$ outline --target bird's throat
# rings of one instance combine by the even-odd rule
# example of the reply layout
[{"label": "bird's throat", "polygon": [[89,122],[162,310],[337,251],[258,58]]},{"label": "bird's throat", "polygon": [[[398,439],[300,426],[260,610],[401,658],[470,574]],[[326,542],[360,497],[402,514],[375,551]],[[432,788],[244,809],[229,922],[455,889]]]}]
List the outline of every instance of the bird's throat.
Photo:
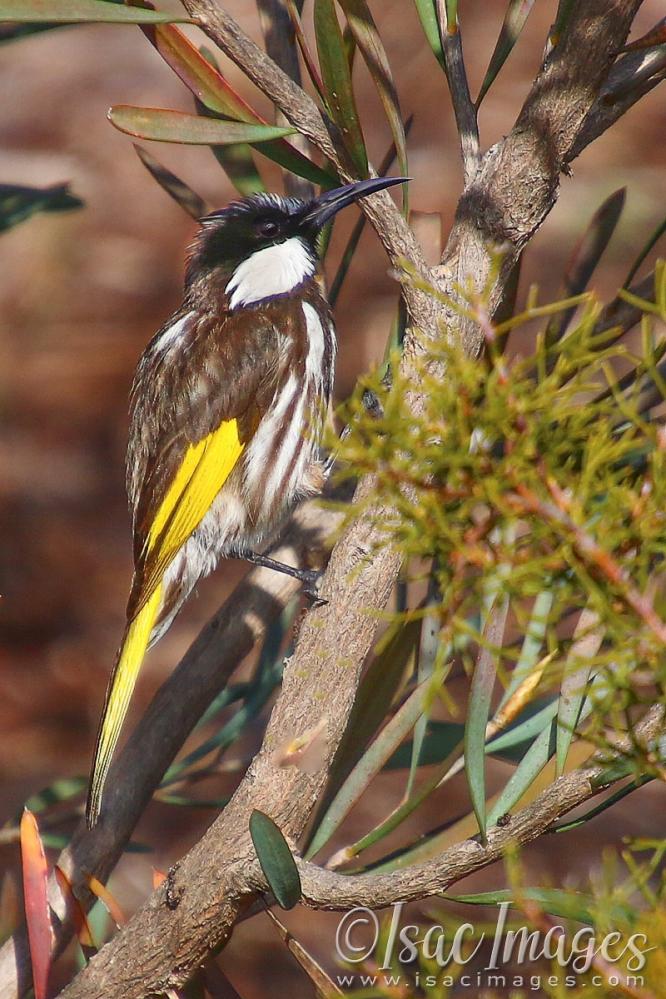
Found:
[{"label": "bird's throat", "polygon": [[225,289],[229,297],[230,309],[251,305],[293,292],[314,275],[316,268],[316,261],[310,247],[301,238],[293,237],[282,242],[258,250],[241,262],[235,269]]}]

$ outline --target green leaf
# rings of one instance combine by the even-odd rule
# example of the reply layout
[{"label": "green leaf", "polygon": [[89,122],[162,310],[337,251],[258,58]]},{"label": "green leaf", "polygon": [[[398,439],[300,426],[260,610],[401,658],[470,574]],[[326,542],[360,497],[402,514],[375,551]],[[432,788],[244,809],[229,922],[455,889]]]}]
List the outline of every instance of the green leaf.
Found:
[{"label": "green leaf", "polygon": [[656,227],[650,236],[631,267],[622,285],[622,288],[628,289],[637,272],[646,258],[657,243],[666,232],[666,218]]},{"label": "green leaf", "polygon": [[570,831],[586,823],[605,811],[630,794],[647,783],[655,779],[652,775],[644,775],[639,780],[630,782],[610,795],[601,803],[583,815],[569,821],[566,821],[553,827],[552,832],[557,833]]},{"label": "green leaf", "polygon": [[360,177],[366,177],[368,172],[367,152],[354,96],[350,71],[342,33],[335,9],[334,0],[315,0],[314,13],[314,24],[316,41],[327,105],[334,121],[340,130],[345,147]]},{"label": "green leaf", "polygon": [[570,661],[582,660],[583,665],[575,669],[565,667],[565,673],[562,683],[559,701],[557,737],[557,775],[560,776],[564,771],[567,756],[583,704],[591,669],[591,661],[598,652],[603,640],[603,629],[599,627],[599,618],[592,610],[584,610],[581,615],[574,636],[574,642],[567,658],[567,666]]},{"label": "green leaf", "polygon": [[109,2],[105,0],[0,0],[0,21],[10,21],[24,23],[46,22],[61,23],[93,22],[138,24],[151,23],[192,23],[192,19],[186,15],[174,14]]},{"label": "green leaf", "polygon": [[[421,683],[432,677],[437,657],[441,651],[440,642],[440,625],[437,611],[441,603],[441,596],[437,585],[435,567],[433,562],[426,601],[426,607],[432,608],[434,612],[423,617],[417,659],[417,682]],[[412,793],[421,757],[429,716],[424,712],[415,724],[412,742],[412,754],[405,796],[409,797]],[[451,651],[449,647],[444,650],[444,658],[449,659]]]},{"label": "green leaf", "polygon": [[[396,150],[400,174],[404,176],[408,173],[406,138],[398,96],[387,54],[366,0],[340,0],[340,4],[346,16],[350,29],[376,87],[390,126]],[[407,187],[403,196],[407,197]]]},{"label": "green leaf", "polygon": [[501,647],[510,603],[506,598],[491,607],[483,638],[484,644],[478,655],[471,684],[464,743],[465,770],[473,808],[478,821],[482,840],[486,839],[486,803],[485,754],[486,732],[497,669],[497,647]]},{"label": "green leaf", "polygon": [[499,817],[509,812],[541,772],[555,751],[555,741],[557,726],[554,718],[547,725],[533,743],[508,781],[499,797],[491,809],[487,820],[489,826],[495,825]]},{"label": "green leaf", "polygon": [[415,0],[415,5],[427,40],[433,53],[443,69],[445,67],[445,62],[439,27],[438,18],[435,4],[436,0]]},{"label": "green leaf", "polygon": [[5,184],[0,184],[0,232],[7,230],[30,217],[37,212],[60,212],[82,207],[84,203],[70,192],[69,185],[65,183],[52,186],[44,189]]},{"label": "green leaf", "polygon": [[476,101],[477,110],[485,95],[492,85],[517,41],[521,33],[534,4],[534,0],[509,0],[505,15],[498,39]]},{"label": "green leaf", "polygon": [[316,64],[303,29],[300,15],[298,10],[295,5],[294,0],[286,0],[287,9],[294,29],[294,35],[301,53],[301,55],[309,76],[322,102],[324,101],[324,93],[323,84]]},{"label": "green leaf", "polygon": [[425,708],[431,683],[429,679],[416,688],[389,721],[358,762],[331,803],[315,834],[307,855],[311,857],[325,845],[363,793],[372,779],[376,776],[400,743],[412,729]]},{"label": "green leaf", "polygon": [[25,803],[25,808],[34,813],[38,813],[53,805],[69,800],[84,790],[87,784],[87,779],[82,777],[60,778],[44,789],[30,797]]},{"label": "green leaf", "polygon": [[[549,888],[529,887],[521,890],[520,897],[536,903],[545,913],[561,918],[570,919],[593,926],[596,921],[596,901],[593,896],[572,890]],[[476,905],[496,905],[504,903],[513,904],[517,893],[510,888],[465,895],[449,895],[443,896],[453,901]],[[635,912],[631,906],[615,902],[612,906],[612,913],[607,913],[612,922],[629,923],[635,921]]]},{"label": "green leaf", "polygon": [[294,858],[288,845],[280,830],[270,817],[258,810],[253,810],[249,824],[250,833],[263,873],[278,904],[285,909],[291,909],[299,902],[302,893],[300,879]]},{"label": "green leaf", "polygon": [[147,151],[135,144],[134,148],[140,160],[156,181],[183,210],[191,217],[197,220],[201,219],[209,210],[204,199],[195,192]]},{"label": "green leaf", "polygon": [[241,142],[262,142],[294,133],[295,129],[226,121],[198,116],[179,111],[118,105],[111,108],[107,116],[115,127],[124,133],[147,140],[199,145],[231,144]]}]

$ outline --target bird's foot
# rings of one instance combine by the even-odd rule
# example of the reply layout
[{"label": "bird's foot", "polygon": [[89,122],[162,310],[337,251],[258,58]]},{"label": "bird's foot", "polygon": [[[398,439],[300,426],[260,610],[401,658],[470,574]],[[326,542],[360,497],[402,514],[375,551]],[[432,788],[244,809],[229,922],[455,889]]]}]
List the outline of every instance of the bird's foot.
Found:
[{"label": "bird's foot", "polygon": [[319,586],[325,570],[305,569],[291,566],[269,557],[255,552],[243,550],[233,553],[239,558],[255,565],[271,569],[282,573],[300,581],[303,589],[303,593],[312,599],[315,604],[324,604],[328,601],[323,600],[319,593]]}]

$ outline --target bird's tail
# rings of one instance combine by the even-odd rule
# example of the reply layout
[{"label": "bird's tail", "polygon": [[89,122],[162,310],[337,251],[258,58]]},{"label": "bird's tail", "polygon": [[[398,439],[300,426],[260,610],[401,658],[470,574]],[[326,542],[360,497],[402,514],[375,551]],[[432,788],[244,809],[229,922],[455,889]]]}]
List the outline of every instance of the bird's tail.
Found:
[{"label": "bird's tail", "polygon": [[107,687],[106,697],[99,728],[91,773],[86,812],[87,825],[92,828],[97,821],[100,812],[104,786],[140,668],[148,646],[155,621],[160,608],[162,588],[159,584],[136,616],[128,625],[118,657]]}]

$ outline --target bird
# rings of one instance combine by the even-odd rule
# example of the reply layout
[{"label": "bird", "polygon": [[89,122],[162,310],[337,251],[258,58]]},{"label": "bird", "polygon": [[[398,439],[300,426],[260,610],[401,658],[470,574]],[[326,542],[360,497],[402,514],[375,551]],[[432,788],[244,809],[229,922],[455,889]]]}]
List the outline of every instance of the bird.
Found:
[{"label": "bird", "polygon": [[309,571],[282,565],[258,552],[299,500],[322,491],[329,466],[320,453],[321,436],[332,391],[337,339],[317,249],[321,229],[342,209],[363,197],[409,179],[375,177],[331,189],[309,200],[259,192],[202,217],[187,260],[182,304],[148,344],[138,363],[130,396],[130,423],[127,456],[127,489],[132,516],[134,573],[127,606],[125,631],[109,680],[92,763],[86,807],[87,825],[92,828],[100,818],[108,773],[145,653],[164,635],[199,580],[211,573],[224,556],[248,559],[311,582]]}]

